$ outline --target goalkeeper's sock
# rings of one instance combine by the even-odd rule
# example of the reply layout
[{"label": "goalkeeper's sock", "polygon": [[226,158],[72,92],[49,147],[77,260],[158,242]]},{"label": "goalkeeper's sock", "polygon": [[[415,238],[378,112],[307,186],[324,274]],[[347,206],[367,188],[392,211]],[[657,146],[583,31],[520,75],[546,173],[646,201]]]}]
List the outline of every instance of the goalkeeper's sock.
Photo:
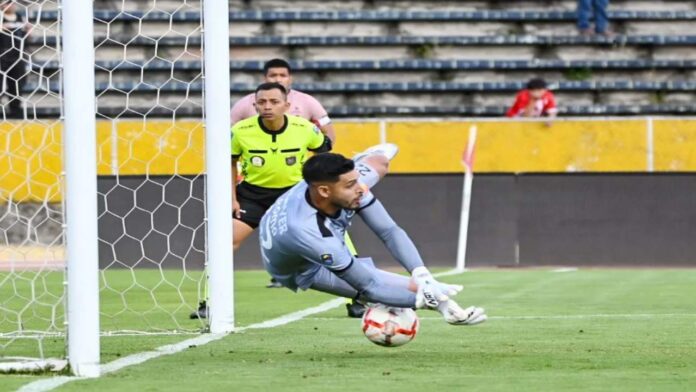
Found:
[{"label": "goalkeeper's sock", "polygon": [[391,143],[382,143],[377,145],[372,146],[354,156],[353,159],[356,163],[360,162],[365,157],[372,155],[381,155],[386,157],[390,162],[395,156],[399,150],[398,145]]},{"label": "goalkeeper's sock", "polygon": [[361,163],[356,163],[356,168],[360,175],[360,183],[364,185],[369,189],[373,187],[380,181],[380,177],[378,171],[371,166],[363,162],[359,162]]}]

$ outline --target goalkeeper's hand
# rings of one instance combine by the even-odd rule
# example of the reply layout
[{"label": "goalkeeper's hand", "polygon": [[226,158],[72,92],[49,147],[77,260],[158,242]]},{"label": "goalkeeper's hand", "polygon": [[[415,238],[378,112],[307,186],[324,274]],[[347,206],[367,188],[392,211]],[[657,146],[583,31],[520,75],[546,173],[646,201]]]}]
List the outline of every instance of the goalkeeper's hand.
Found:
[{"label": "goalkeeper's hand", "polygon": [[437,309],[440,303],[447,301],[448,297],[444,294],[434,285],[428,282],[428,283],[419,284],[416,295],[416,303],[415,305],[417,309],[427,308],[428,309]]},{"label": "goalkeeper's hand", "polygon": [[425,307],[430,308],[437,308],[438,304],[448,300],[450,296],[454,296],[462,290],[462,286],[446,284],[436,281],[426,267],[418,267],[412,271],[412,277],[418,288],[416,298],[416,307],[421,308]]}]

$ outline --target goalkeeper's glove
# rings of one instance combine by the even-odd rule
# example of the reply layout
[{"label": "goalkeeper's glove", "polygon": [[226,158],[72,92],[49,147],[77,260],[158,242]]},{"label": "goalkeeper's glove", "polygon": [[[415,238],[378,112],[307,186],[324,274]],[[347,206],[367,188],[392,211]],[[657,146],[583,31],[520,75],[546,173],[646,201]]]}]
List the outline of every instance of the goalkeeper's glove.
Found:
[{"label": "goalkeeper's glove", "polygon": [[416,298],[416,308],[437,308],[439,303],[449,300],[449,296],[453,296],[463,289],[461,285],[451,285],[442,283],[435,280],[430,272],[424,267],[417,267],[412,272],[412,277],[418,288]]}]

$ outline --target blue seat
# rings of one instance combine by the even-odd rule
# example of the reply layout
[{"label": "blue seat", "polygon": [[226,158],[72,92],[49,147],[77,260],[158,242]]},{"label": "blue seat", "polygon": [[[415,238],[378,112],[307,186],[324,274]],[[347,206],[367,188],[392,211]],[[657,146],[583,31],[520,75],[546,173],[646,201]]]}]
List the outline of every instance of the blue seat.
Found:
[{"label": "blue seat", "polygon": [[[296,89],[309,93],[370,93],[393,92],[409,93],[430,92],[512,92],[525,88],[526,81],[506,81],[504,82],[356,82],[334,83],[297,83],[293,85]],[[615,80],[613,81],[562,81],[557,83],[551,82],[548,86],[554,90],[563,92],[584,91],[653,91],[672,92],[681,91],[692,92],[696,91],[696,81],[661,81]],[[135,82],[97,83],[95,91],[102,92],[141,93],[152,92],[201,92],[204,84],[199,81],[189,83],[176,80],[169,80],[163,83]],[[232,83],[229,90],[234,93],[245,93],[253,91],[257,85],[244,83]],[[28,83],[23,87],[23,92],[40,91],[46,87],[32,83]],[[49,87],[51,91],[59,92],[59,83],[51,83]]]},{"label": "blue seat", "polygon": [[[255,11],[230,11],[229,16],[231,22],[266,22],[289,21],[322,22],[389,22],[412,21],[464,21],[468,22],[485,21],[517,22],[532,21],[572,21],[576,19],[576,13],[572,11],[553,11],[502,10],[458,11],[443,10],[437,11],[407,11],[402,10],[388,11],[374,11],[370,10],[350,11]],[[106,22],[118,21],[125,22],[136,22],[140,20],[151,21],[167,21],[196,22],[200,21],[200,12],[194,11],[179,11],[175,12],[153,11],[135,11],[123,12],[111,10],[94,10],[94,20]],[[696,20],[696,11],[645,11],[611,10],[608,13],[611,20],[619,21],[634,20]],[[57,20],[57,11],[43,11],[40,17],[45,20]]]},{"label": "blue seat", "polygon": [[[285,46],[289,47],[308,46],[417,46],[425,45],[442,46],[508,46],[523,45],[546,46],[574,45],[611,46],[641,45],[648,46],[689,46],[696,45],[696,35],[663,36],[653,35],[631,36],[623,36],[619,35],[609,38],[601,36],[587,37],[573,35],[567,36],[545,36],[512,35],[508,36],[349,36],[324,36],[320,37],[308,36],[295,36],[291,37],[275,36],[243,37],[230,37],[230,46]],[[122,36],[115,35],[107,37],[101,36],[95,38],[95,42],[105,45],[122,45],[152,47],[164,47],[179,46],[200,47],[202,43],[201,37],[166,37]],[[39,36],[30,36],[27,41],[30,46],[56,46],[56,40],[54,36],[43,37]]]},{"label": "blue seat", "polygon": [[[376,107],[348,106],[327,107],[328,111],[333,118],[350,117],[370,117],[427,116],[431,117],[444,116],[489,117],[499,117],[504,115],[508,107],[502,106],[457,106],[453,107],[429,106],[380,106]],[[696,104],[652,104],[650,105],[594,105],[588,106],[574,105],[558,107],[560,116],[629,115],[649,114],[654,115],[696,114]],[[108,107],[102,106],[98,108],[98,117],[111,119],[117,117],[121,118],[166,117],[201,117],[201,106],[187,105],[174,109],[161,106],[149,107]],[[38,107],[27,110],[29,118],[57,118],[61,113],[58,107]]]},{"label": "blue seat", "polygon": [[[353,70],[377,72],[382,71],[417,71],[490,70],[528,70],[589,69],[632,70],[651,69],[696,69],[696,60],[650,60],[646,59],[626,60],[572,60],[568,61],[552,59],[544,60],[446,60],[424,59],[411,59],[407,60],[356,61],[348,60],[290,60],[291,67],[296,71],[349,71]],[[143,69],[150,72],[163,71],[201,71],[201,61],[169,61],[161,60],[143,61],[97,60],[95,69],[105,71],[139,71]],[[264,61],[230,61],[230,71],[262,72]],[[56,61],[32,63],[34,69],[56,70],[60,64]]]}]

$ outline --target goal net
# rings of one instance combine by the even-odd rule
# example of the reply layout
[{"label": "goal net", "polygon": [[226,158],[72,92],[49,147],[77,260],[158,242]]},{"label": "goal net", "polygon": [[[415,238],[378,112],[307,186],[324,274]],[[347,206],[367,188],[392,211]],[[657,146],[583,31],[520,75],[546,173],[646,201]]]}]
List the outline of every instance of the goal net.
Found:
[{"label": "goal net", "polygon": [[[209,328],[208,319],[189,319],[190,315],[207,296],[206,281],[208,208],[206,194],[207,145],[204,97],[204,68],[203,5],[201,1],[95,1],[93,18],[95,71],[98,246],[99,289],[100,335],[114,340],[124,335],[201,333]],[[66,358],[67,308],[79,313],[79,306],[67,303],[69,261],[64,228],[74,221],[64,215],[66,194],[64,166],[64,80],[61,0],[22,1],[2,2],[2,121],[0,135],[5,149],[0,160],[0,362],[4,364],[40,359]],[[229,139],[229,129],[216,128],[218,133]],[[36,366],[52,366],[44,362],[30,362]],[[85,146],[84,154],[91,154],[90,146]],[[229,152],[226,157],[229,171]]]}]

